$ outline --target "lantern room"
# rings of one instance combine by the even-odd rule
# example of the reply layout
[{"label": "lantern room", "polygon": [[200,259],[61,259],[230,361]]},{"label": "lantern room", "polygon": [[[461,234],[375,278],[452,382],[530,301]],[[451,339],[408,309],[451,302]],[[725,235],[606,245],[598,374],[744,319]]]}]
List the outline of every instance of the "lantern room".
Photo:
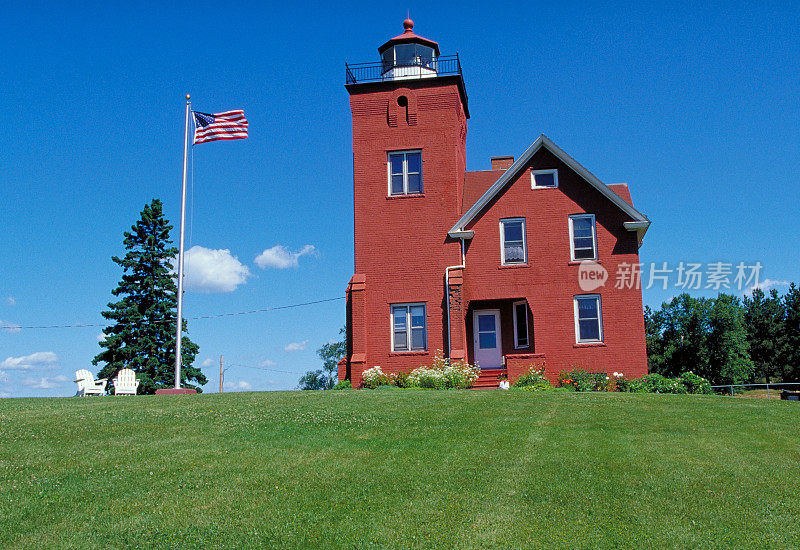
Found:
[{"label": "lantern room", "polygon": [[403,21],[404,33],[389,40],[377,49],[381,58],[381,80],[397,80],[415,78],[435,77],[438,73],[439,46],[436,42],[417,35],[413,31],[414,22],[410,19]]}]

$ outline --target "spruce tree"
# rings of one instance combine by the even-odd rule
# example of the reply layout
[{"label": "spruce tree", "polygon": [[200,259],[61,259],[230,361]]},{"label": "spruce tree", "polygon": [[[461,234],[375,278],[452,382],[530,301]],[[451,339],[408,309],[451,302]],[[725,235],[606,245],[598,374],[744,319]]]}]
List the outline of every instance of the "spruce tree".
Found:
[{"label": "spruce tree", "polygon": [[784,316],[784,305],[778,294],[777,290],[772,289],[768,297],[761,289],[754,289],[751,298],[745,296],[743,301],[745,320],[749,346],[749,352],[755,368],[755,382],[763,379],[768,383],[783,374],[783,366],[781,362],[785,343]]},{"label": "spruce tree", "polygon": [[784,320],[784,331],[785,339],[783,348],[782,359],[784,371],[784,376],[783,380],[789,382],[800,382],[800,288],[793,282],[783,298],[785,315]]},{"label": "spruce tree", "polygon": [[[133,369],[140,381],[139,393],[152,394],[158,389],[174,387],[174,377],[177,295],[175,276],[172,272],[172,262],[178,250],[170,244],[169,233],[172,227],[163,215],[161,200],[154,199],[141,213],[141,219],[125,233],[123,243],[127,252],[123,259],[115,256],[111,259],[123,268],[122,280],[112,293],[122,299],[108,304],[108,310],[102,312],[103,317],[115,323],[103,330],[105,338],[99,343],[104,350],[93,359],[93,364],[104,363],[98,377],[111,379],[123,368]],[[203,390],[190,382],[202,385],[208,382],[200,369],[192,366],[199,347],[187,337],[182,336],[182,350],[181,387]],[[182,328],[186,332],[186,321]]]}]

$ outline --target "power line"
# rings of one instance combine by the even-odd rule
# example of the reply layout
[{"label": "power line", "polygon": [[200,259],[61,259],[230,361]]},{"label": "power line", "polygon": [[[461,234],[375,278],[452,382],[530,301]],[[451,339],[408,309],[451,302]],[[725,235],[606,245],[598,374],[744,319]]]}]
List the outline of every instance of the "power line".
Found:
[{"label": "power line", "polygon": [[[341,300],[345,299],[344,295],[339,297],[330,298],[300,303],[280,306],[275,306],[264,308],[238,312],[231,312],[218,314],[197,316],[193,317],[184,317],[184,320],[191,320],[212,319],[260,313],[294,308]],[[13,331],[24,329],[43,329],[66,328],[107,327],[114,325],[111,323],[78,323],[58,325],[38,325],[20,326],[15,324],[8,323],[0,325],[0,330]],[[174,322],[174,320],[157,320],[150,323],[169,323]]]},{"label": "power line", "polygon": [[272,372],[282,373],[296,375],[301,373],[291,371],[281,370],[268,367],[264,367],[256,366],[246,365],[235,363],[231,363],[227,363],[229,367],[239,367],[252,369],[257,370]]}]

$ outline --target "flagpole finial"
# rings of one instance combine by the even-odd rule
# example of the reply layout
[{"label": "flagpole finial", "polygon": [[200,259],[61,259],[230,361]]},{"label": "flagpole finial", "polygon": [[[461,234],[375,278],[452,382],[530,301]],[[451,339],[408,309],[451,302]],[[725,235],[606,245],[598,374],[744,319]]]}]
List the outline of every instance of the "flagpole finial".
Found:
[{"label": "flagpole finial", "polygon": [[190,100],[190,95],[188,94],[186,94],[186,100]]}]

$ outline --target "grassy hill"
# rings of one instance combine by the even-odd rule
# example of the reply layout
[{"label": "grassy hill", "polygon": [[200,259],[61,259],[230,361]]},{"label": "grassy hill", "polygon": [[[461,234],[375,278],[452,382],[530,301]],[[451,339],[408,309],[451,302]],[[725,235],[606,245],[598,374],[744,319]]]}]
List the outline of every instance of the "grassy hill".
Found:
[{"label": "grassy hill", "polygon": [[350,548],[427,547],[760,547],[800,547],[800,407],[797,403],[699,396],[578,393],[375,391],[251,393],[170,397],[27,399],[0,400],[0,547],[346,547]]}]

